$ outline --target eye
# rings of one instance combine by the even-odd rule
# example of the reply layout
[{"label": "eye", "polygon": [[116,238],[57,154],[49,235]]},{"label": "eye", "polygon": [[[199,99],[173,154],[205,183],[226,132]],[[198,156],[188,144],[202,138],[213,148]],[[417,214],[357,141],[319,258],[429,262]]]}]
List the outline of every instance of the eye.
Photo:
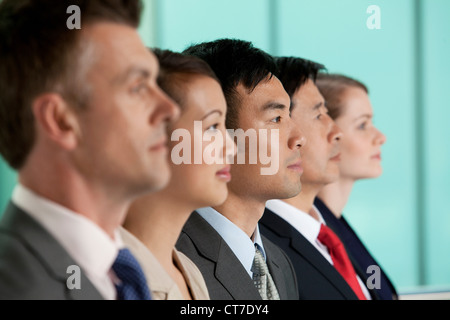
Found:
[{"label": "eye", "polygon": [[138,94],[147,90],[147,84],[143,82],[141,83],[140,83],[136,85],[131,88],[131,92],[134,94]]},{"label": "eye", "polygon": [[271,120],[270,121],[274,123],[279,123],[281,120],[281,116],[277,116],[279,117],[274,118]]},{"label": "eye", "polygon": [[322,116],[322,113],[319,113],[316,117],[317,120],[320,120]]},{"label": "eye", "polygon": [[363,130],[365,130],[367,125],[367,122],[365,122],[361,123],[358,127],[358,129]]},{"label": "eye", "polygon": [[214,131],[218,129],[219,125],[219,123],[215,123],[217,124],[214,124],[210,126],[205,130],[209,131]]}]

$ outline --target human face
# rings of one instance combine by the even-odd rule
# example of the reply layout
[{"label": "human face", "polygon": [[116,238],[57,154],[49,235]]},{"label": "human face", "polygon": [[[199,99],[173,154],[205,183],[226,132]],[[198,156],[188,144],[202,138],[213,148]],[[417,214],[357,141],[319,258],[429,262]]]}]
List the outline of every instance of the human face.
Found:
[{"label": "human face", "polygon": [[75,154],[75,160],[79,169],[90,182],[94,186],[135,196],[145,192],[159,190],[169,182],[170,174],[167,158],[167,136],[165,128],[168,122],[176,118],[179,112],[177,106],[162,91],[156,83],[159,66],[155,56],[145,47],[135,29],[124,25],[109,23],[98,23],[82,29],[82,37],[93,46],[93,55],[90,68],[87,72],[86,82],[90,89],[86,110],[78,111],[79,133],[79,145]]},{"label": "human face", "polygon": [[[220,85],[217,81],[207,76],[189,76],[184,86],[182,96],[183,103],[181,117],[169,127],[172,132],[177,129],[184,129],[189,132],[190,152],[193,158],[195,144],[202,145],[201,151],[202,155],[212,154],[206,150],[220,150],[219,154],[214,156],[214,160],[207,163],[208,159],[204,159],[199,163],[192,162],[175,165],[171,160],[172,177],[168,186],[165,190],[173,195],[180,202],[190,203],[195,208],[220,205],[226,200],[228,194],[227,183],[232,179],[228,158],[233,157],[236,151],[234,143],[227,132],[225,126],[225,119],[227,107],[225,98]],[[171,141],[171,148],[180,143],[187,144],[184,137],[182,142]],[[196,130],[194,122],[201,121],[201,130]],[[171,158],[177,155],[172,153]],[[204,136],[208,138],[203,141]]]},{"label": "human face", "polygon": [[316,86],[312,80],[307,80],[294,94],[292,98],[292,117],[298,127],[300,127],[305,134],[307,142],[302,151],[302,155],[304,171],[301,179],[303,184],[322,186],[337,180],[339,176],[340,144],[340,139],[342,135],[341,131],[329,116],[324,99]]},{"label": "human face", "polygon": [[[305,143],[303,135],[299,128],[294,125],[290,116],[290,99],[278,78],[273,76],[264,80],[251,92],[242,85],[238,85],[236,89],[239,96],[240,105],[238,107],[238,127],[244,131],[251,130],[255,131],[258,138],[258,155],[260,150],[261,130],[266,130],[268,138],[277,131],[279,138],[274,146],[272,139],[267,138],[267,147],[273,158],[273,153],[278,149],[278,170],[272,175],[261,175],[261,168],[266,167],[258,156],[255,164],[250,164],[248,156],[244,164],[234,163],[232,167],[233,180],[229,184],[229,190],[241,197],[255,198],[260,201],[266,201],[270,199],[283,199],[293,197],[299,193],[301,187],[300,178],[302,171],[300,152],[301,146]],[[249,143],[245,143],[245,154],[249,156]]]},{"label": "human face", "polygon": [[344,134],[341,144],[341,158],[340,169],[341,177],[354,180],[377,177],[382,173],[381,158],[381,146],[386,142],[386,137],[374,125],[372,121],[373,115],[372,107],[367,93],[362,89],[355,87],[349,87],[343,94],[342,98],[343,109],[339,117],[335,121]]}]

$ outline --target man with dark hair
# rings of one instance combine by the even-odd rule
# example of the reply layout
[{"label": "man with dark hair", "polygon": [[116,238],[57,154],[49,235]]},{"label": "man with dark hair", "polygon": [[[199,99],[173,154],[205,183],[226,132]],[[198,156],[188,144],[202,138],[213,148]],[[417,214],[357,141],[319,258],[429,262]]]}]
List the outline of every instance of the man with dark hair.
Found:
[{"label": "man with dark hair", "polygon": [[[364,285],[356,274],[344,249],[335,254],[334,249],[326,239],[334,239],[333,246],[339,243],[338,237],[325,232],[327,228],[321,214],[314,205],[314,200],[322,187],[336,180],[339,176],[339,161],[341,132],[329,115],[324,99],[315,85],[315,81],[318,71],[324,69],[323,65],[304,59],[293,57],[276,58],[279,69],[278,76],[290,96],[292,105],[292,117],[296,124],[304,132],[308,142],[302,150],[302,163],[304,172],[301,178],[302,186],[302,192],[289,199],[267,201],[265,211],[260,223],[262,234],[281,247],[290,258],[294,266],[299,283],[299,295],[301,299],[322,299],[327,300],[364,299],[370,295]],[[334,259],[338,256],[345,264],[345,269]]]},{"label": "man with dark hair", "polygon": [[[138,196],[165,187],[170,177],[167,156],[165,125],[178,114],[177,106],[157,86],[158,63],[155,57],[143,44],[137,32],[142,4],[137,0],[124,1],[116,0],[4,0],[0,4],[0,149],[2,156],[18,173],[18,183],[0,223],[0,299],[149,299],[149,291],[137,262],[124,247],[117,230],[124,220],[129,205]],[[66,23],[68,7],[75,5],[81,10],[81,30],[69,30]],[[136,281],[130,285],[126,280],[132,278]],[[129,272],[130,268],[136,268],[136,273]]]},{"label": "man with dark hair", "polygon": [[[298,299],[297,284],[292,264],[283,251],[259,234],[258,222],[264,210],[265,202],[273,198],[288,198],[296,195],[300,190],[300,149],[304,143],[303,137],[290,118],[289,97],[275,74],[277,69],[272,57],[261,50],[256,48],[249,42],[230,39],[222,39],[189,47],[184,53],[196,56],[207,61],[220,80],[227,102],[227,129],[236,129],[238,142],[247,132],[250,143],[243,146],[238,143],[238,159],[240,153],[245,155],[245,163],[231,163],[232,180],[228,183],[229,195],[224,204],[213,208],[202,208],[193,213],[187,222],[177,243],[177,248],[194,261],[202,272],[210,294],[211,299]],[[264,164],[260,158],[252,164],[249,160],[253,154],[249,151],[254,147],[250,136],[252,132],[262,141],[264,133],[277,134],[278,139],[267,139],[265,147],[271,150],[271,155],[277,157],[278,170],[267,175],[263,174]]]}]

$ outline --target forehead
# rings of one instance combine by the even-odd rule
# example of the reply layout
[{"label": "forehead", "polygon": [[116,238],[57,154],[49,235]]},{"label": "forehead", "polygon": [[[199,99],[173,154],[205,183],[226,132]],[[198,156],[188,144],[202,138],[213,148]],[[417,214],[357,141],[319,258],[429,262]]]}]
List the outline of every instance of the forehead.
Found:
[{"label": "forehead", "polygon": [[348,87],[344,92],[342,96],[344,110],[342,110],[342,114],[350,114],[357,115],[360,113],[372,114],[372,106],[368,95],[363,89],[355,87]]},{"label": "forehead", "polygon": [[212,78],[204,75],[189,75],[181,80],[184,81],[186,87],[183,91],[184,99],[186,102],[184,106],[189,112],[206,112],[215,109],[219,110],[224,114],[226,111],[226,101],[220,84]]},{"label": "forehead", "polygon": [[251,91],[247,88],[240,84],[236,87],[236,91],[238,92],[240,100],[240,111],[247,110],[253,113],[257,113],[263,111],[265,105],[269,103],[274,103],[286,106],[288,109],[290,104],[290,100],[289,96],[285,90],[279,79],[274,76],[268,77],[257,85],[253,91]]},{"label": "forehead", "polygon": [[155,56],[150,50],[145,47],[136,29],[126,25],[106,22],[91,25],[83,29],[82,39],[93,46],[95,51],[95,61],[93,66],[96,72],[101,72],[101,75],[108,77],[117,76],[133,66],[138,66],[145,69],[149,72],[157,73],[159,70],[159,65]]},{"label": "forehead", "polygon": [[310,108],[316,105],[321,102],[324,102],[324,99],[314,82],[310,79],[308,79],[294,94],[292,98],[292,102],[295,108],[300,108],[304,109],[306,108]]}]

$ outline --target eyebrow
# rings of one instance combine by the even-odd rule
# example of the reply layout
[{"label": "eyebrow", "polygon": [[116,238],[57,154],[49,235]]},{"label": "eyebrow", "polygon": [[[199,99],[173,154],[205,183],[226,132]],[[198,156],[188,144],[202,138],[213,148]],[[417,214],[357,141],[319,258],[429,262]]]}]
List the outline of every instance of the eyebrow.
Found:
[{"label": "eyebrow", "polygon": [[133,66],[129,68],[124,72],[118,76],[112,81],[115,83],[122,83],[126,82],[130,78],[135,76],[139,78],[149,79],[150,78],[152,74],[148,69],[148,68],[136,66]]},{"label": "eyebrow", "polygon": [[354,119],[355,122],[362,118],[366,118],[371,119],[373,118],[373,115],[371,114],[363,114],[359,116]]},{"label": "eyebrow", "polygon": [[320,102],[313,107],[313,111],[320,109],[322,106],[326,107],[326,105],[322,102]]},{"label": "eyebrow", "polygon": [[285,105],[278,102],[268,102],[263,106],[262,111],[266,111],[270,109],[270,110],[277,109],[282,110],[286,109],[286,107]]},{"label": "eyebrow", "polygon": [[208,113],[204,116],[203,116],[201,120],[203,120],[215,113],[217,113],[221,116],[222,115],[222,111],[215,109],[217,110],[213,110]]}]

